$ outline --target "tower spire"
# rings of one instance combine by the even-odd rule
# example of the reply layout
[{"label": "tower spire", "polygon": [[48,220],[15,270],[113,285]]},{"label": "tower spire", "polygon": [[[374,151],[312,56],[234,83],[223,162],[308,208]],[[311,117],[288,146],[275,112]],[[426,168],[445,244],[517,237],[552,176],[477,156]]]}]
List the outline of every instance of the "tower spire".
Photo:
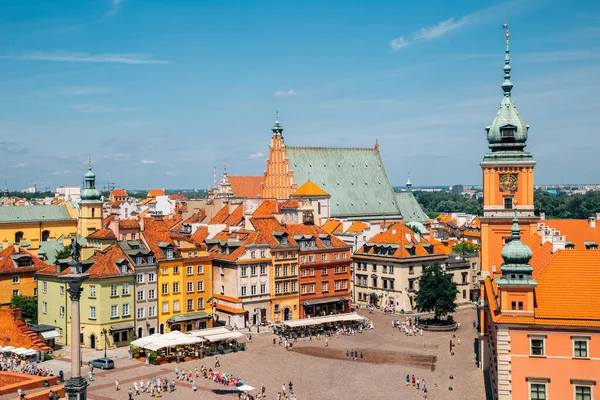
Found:
[{"label": "tower spire", "polygon": [[511,75],[510,57],[509,42],[509,37],[510,37],[508,28],[508,24],[504,23],[503,28],[505,31],[506,42],[505,59],[505,65],[503,69],[504,71],[504,81],[502,85],[503,93],[504,91],[504,96],[509,97],[511,96],[511,91],[513,86],[511,80],[510,81]]},{"label": "tower spire", "polygon": [[282,135],[283,130],[283,126],[280,124],[278,114],[278,109],[276,112],[276,119],[274,123],[272,128],[273,134],[278,134]]},{"label": "tower spire", "polygon": [[412,187],[412,183],[410,177],[410,172],[408,172],[408,178],[406,184],[406,189],[410,191]]}]

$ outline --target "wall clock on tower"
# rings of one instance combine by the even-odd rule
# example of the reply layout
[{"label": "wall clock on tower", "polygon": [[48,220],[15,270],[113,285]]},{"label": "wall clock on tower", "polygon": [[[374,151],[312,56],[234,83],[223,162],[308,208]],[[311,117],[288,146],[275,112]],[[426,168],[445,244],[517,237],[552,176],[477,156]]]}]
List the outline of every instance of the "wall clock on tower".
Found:
[{"label": "wall clock on tower", "polygon": [[500,188],[502,192],[516,192],[518,188],[517,179],[518,181],[518,175],[516,174],[501,174],[500,177]]}]

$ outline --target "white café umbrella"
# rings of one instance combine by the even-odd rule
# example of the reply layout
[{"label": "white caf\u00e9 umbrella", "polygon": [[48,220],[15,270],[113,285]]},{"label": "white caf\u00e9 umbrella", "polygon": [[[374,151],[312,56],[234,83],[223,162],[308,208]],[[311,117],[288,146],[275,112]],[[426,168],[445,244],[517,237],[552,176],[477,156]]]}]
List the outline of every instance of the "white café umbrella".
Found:
[{"label": "white caf\u00e9 umbrella", "polygon": [[239,386],[236,388],[240,391],[250,391],[255,390],[255,388],[249,385],[245,384],[241,386]]}]

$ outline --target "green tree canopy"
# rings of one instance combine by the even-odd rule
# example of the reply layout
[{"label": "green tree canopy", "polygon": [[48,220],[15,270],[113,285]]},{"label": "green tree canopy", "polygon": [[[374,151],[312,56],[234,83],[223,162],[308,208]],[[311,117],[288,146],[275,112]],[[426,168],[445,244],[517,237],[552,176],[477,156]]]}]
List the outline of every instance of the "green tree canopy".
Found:
[{"label": "green tree canopy", "polygon": [[18,295],[12,297],[10,307],[11,309],[20,308],[22,311],[22,318],[31,320],[32,323],[37,323],[37,298],[30,296],[24,296]]},{"label": "green tree canopy", "polygon": [[56,251],[56,258],[57,260],[69,258],[71,254],[71,247],[70,245],[68,246],[64,246],[63,249]]},{"label": "green tree canopy", "polygon": [[453,251],[456,253],[464,254],[477,252],[480,248],[478,246],[468,241],[463,241],[453,246]]},{"label": "green tree canopy", "polygon": [[452,276],[443,271],[440,264],[432,264],[425,267],[420,278],[418,280],[418,290],[415,298],[417,310],[421,312],[434,312],[434,319],[438,320],[439,318],[455,311],[456,309],[456,304],[455,300],[458,293],[457,284],[452,281]]}]

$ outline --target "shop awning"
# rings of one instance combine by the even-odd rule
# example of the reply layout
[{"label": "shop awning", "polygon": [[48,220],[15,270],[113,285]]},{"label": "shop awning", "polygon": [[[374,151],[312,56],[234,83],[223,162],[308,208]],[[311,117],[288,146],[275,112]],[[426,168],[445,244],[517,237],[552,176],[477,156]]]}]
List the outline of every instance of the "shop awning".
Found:
[{"label": "shop awning", "polygon": [[328,298],[315,300],[311,300],[303,303],[303,305],[308,306],[310,306],[322,304],[326,304],[333,303],[341,301],[349,301],[349,299],[341,297],[336,297],[334,298]]},{"label": "shop awning", "polygon": [[189,321],[209,318],[210,316],[208,313],[204,312],[193,312],[195,313],[190,313],[179,315],[174,316],[168,319],[167,323],[171,324],[176,323]]},{"label": "shop awning", "polygon": [[302,320],[284,321],[283,324],[284,325],[288,327],[299,327],[303,326],[318,325],[322,323],[317,320],[313,319],[300,319]]},{"label": "shop awning", "polygon": [[52,339],[62,336],[55,330],[51,330],[53,331],[41,332],[42,337],[45,339]]},{"label": "shop awning", "polygon": [[204,339],[213,343],[219,341],[231,339],[235,339],[245,337],[245,334],[242,333],[237,331],[229,331],[231,332],[221,334],[205,336]]},{"label": "shop awning", "polygon": [[155,351],[167,347],[174,347],[182,345],[187,345],[199,343],[205,341],[203,339],[179,332],[180,331],[172,331],[166,334],[155,334],[135,340],[131,344],[135,346]]},{"label": "shop awning", "polygon": [[134,327],[135,326],[131,323],[122,323],[124,324],[119,324],[113,325],[110,327],[110,331],[119,331],[133,329]]},{"label": "shop awning", "polygon": [[211,335],[221,334],[231,332],[230,330],[224,327],[218,327],[216,328],[210,328],[201,330],[197,330],[189,332],[192,335],[198,337],[203,337]]},{"label": "shop awning", "polygon": [[356,321],[368,319],[361,316],[356,313],[347,313],[343,314],[339,314],[321,317],[312,318],[322,323],[326,323],[346,321]]}]

